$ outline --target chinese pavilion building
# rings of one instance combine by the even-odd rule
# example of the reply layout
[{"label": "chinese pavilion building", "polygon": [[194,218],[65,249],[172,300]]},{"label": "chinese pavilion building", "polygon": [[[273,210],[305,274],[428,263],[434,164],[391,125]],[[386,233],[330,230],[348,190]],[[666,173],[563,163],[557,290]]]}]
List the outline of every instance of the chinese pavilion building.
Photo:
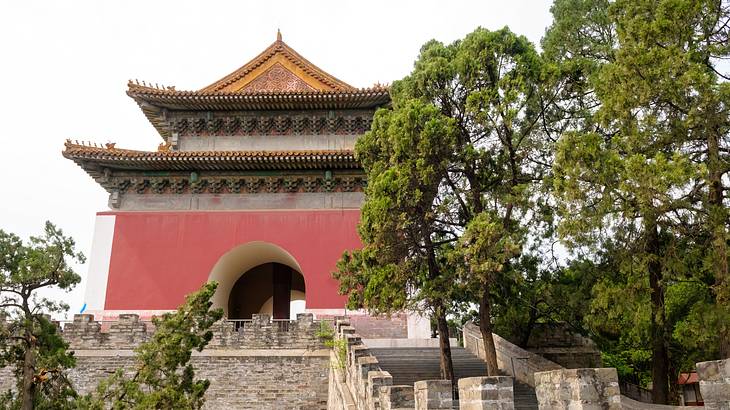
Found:
[{"label": "chinese pavilion building", "polygon": [[356,138],[368,130],[375,110],[390,103],[387,87],[356,89],[315,66],[283,42],[279,33],[275,42],[244,66],[199,91],[187,91],[130,82],[127,91],[163,139],[156,151],[127,150],[108,143],[104,146],[67,141],[63,156],[75,162],[109,193],[109,210],[97,214],[86,294],[88,312],[107,319],[129,312],[145,317],[177,308],[187,295],[210,279],[220,282],[214,301],[232,319],[247,319],[254,313],[272,313],[275,318],[288,318],[303,310],[319,315],[343,315],[345,300],[331,274],[343,251],[361,246],[356,230],[366,177],[352,154]]}]

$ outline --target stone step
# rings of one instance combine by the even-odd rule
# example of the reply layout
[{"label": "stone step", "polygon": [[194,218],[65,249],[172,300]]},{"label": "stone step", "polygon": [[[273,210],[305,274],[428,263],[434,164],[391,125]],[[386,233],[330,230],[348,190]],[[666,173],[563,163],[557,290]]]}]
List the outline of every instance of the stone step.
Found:
[{"label": "stone step", "polygon": [[[438,379],[440,378],[440,353],[438,348],[371,348],[370,352],[377,357],[380,367],[391,374],[394,385],[413,385],[416,381]],[[463,348],[453,347],[451,352],[455,376],[459,378],[484,376],[486,372],[486,364],[479,358]],[[538,406],[534,390],[528,385],[515,381],[514,388],[515,410],[537,410]]]}]

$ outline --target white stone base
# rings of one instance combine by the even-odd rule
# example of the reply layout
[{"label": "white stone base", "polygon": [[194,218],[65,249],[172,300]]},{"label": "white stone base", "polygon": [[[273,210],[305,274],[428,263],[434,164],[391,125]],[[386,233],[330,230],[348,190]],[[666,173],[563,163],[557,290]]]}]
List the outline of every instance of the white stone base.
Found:
[{"label": "white stone base", "polygon": [[[409,338],[407,339],[362,339],[363,343],[369,348],[439,348],[439,338]],[[456,338],[450,338],[450,346],[454,347],[458,346],[458,342]]]}]

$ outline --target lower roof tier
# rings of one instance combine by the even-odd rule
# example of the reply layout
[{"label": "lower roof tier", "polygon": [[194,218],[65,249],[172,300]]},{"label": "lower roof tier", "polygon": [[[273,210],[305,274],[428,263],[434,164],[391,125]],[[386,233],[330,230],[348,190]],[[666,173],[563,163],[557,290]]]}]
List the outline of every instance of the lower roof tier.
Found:
[{"label": "lower roof tier", "polygon": [[286,151],[174,151],[162,145],[158,151],[145,151],[120,149],[111,144],[101,147],[94,144],[85,144],[66,140],[63,156],[72,160],[89,173],[98,173],[102,168],[147,171],[181,171],[185,170],[208,171],[290,170],[325,169],[356,169],[360,168],[351,150],[308,150]]}]

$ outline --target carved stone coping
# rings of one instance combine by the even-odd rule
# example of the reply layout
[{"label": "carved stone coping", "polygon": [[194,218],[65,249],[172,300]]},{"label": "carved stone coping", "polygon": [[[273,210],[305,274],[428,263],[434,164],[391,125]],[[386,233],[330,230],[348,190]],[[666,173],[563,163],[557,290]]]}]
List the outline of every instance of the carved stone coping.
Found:
[{"label": "carved stone coping", "polygon": [[[298,314],[295,321],[281,320],[272,320],[270,315],[262,314],[254,314],[252,320],[246,321],[246,326],[237,328],[236,322],[222,321],[213,325],[212,329],[214,336],[209,345],[208,349],[225,348],[241,349],[250,348],[276,348],[285,349],[290,348],[323,349],[323,342],[317,335],[319,327],[315,325],[312,313]],[[94,320],[93,315],[85,314],[74,315],[74,320],[63,329],[63,336],[75,350],[92,349],[118,349],[133,348],[150,339],[154,331],[153,327],[140,320],[138,314],[120,314],[118,320],[113,322],[108,327],[100,322]]]}]

